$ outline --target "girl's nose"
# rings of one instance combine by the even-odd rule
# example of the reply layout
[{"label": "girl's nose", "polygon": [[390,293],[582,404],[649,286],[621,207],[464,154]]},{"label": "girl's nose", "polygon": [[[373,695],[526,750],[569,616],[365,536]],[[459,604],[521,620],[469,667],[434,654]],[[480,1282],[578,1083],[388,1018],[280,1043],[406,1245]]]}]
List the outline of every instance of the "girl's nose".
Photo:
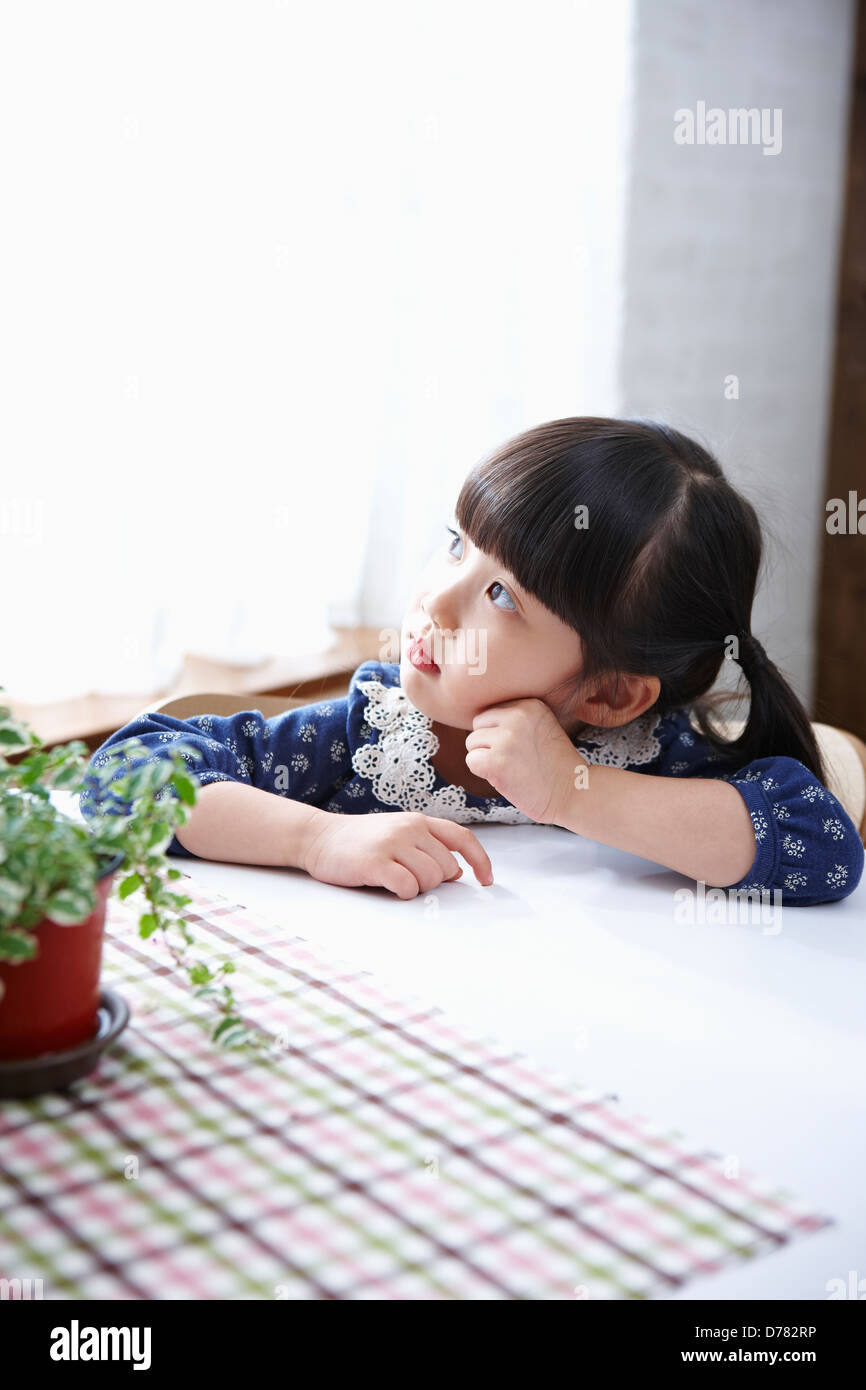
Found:
[{"label": "girl's nose", "polygon": [[[431,610],[433,606],[428,599],[427,604],[422,601],[420,607],[425,616],[429,618],[432,624],[434,630],[451,630],[451,625],[448,623],[441,623]],[[437,612],[442,612],[438,605],[436,605]]]}]

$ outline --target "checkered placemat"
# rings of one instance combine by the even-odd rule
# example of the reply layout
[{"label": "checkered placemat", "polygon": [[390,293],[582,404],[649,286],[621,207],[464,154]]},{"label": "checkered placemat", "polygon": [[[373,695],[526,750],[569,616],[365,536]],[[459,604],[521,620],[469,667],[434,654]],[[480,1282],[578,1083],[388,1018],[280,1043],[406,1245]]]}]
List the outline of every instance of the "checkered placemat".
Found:
[{"label": "checkered placemat", "polygon": [[0,1105],[0,1277],[42,1279],[42,1297],[60,1299],[582,1299],[650,1298],[833,1223],[745,1171],[728,1177],[725,1159],[622,1109],[616,1098],[577,1087],[491,1039],[458,1031],[440,1010],[415,997],[393,997],[368,973],[323,953],[300,936],[184,879],[176,884],[194,900],[185,912],[203,960],[235,959],[231,985],[245,1018],[274,1037],[273,1052],[221,1051],[208,1040],[209,1001],[195,998],[173,967],[164,942],[138,938],[135,899],[109,903],[103,979],[129,1002],[133,1019],[92,1075],[65,1092]]}]

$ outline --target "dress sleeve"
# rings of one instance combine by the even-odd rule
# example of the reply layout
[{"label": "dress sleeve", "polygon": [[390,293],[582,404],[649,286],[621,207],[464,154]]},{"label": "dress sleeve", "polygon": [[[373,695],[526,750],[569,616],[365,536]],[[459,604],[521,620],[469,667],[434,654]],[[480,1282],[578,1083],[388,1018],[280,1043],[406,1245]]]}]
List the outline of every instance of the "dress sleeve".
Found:
[{"label": "dress sleeve", "polygon": [[[346,733],[348,700],[344,697],[290,709],[268,719],[254,707],[226,717],[204,714],[183,721],[163,713],[146,713],[110,736],[93,754],[89,764],[95,769],[105,764],[112,753],[122,754],[123,760],[116,773],[118,777],[144,762],[155,761],[176,746],[191,773],[202,786],[214,781],[236,781],[316,806],[325,804],[350,763]],[[112,789],[113,783],[102,784],[92,773],[86,776],[79,803],[82,815],[87,819],[103,814],[128,814],[129,807]],[[196,857],[173,836],[166,852],[192,858]],[[144,746],[136,752],[128,751],[123,746],[134,737]],[[201,755],[198,759],[185,750],[191,747]],[[175,794],[169,783],[164,792]]]},{"label": "dress sleeve", "polygon": [[866,853],[857,828],[840,802],[799,760],[784,756],[765,756],[733,771],[705,736],[693,728],[687,712],[680,711],[666,722],[661,755],[652,771],[669,776],[714,778],[727,781],[741,794],[750,815],[755,835],[755,857],[747,875],[728,889],[781,890],[783,905],[811,906],[845,898],[855,890],[862,877]]}]

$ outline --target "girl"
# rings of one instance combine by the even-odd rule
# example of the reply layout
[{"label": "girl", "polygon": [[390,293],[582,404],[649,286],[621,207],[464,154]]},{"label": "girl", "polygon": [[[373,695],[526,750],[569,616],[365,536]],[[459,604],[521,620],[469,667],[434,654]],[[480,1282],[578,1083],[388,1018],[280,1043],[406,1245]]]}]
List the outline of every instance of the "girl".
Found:
[{"label": "girl", "polygon": [[[405,614],[397,660],[367,660],[353,673],[347,697],[294,708],[267,720],[254,707],[230,717],[145,714],[110,737],[92,757],[96,767],[129,736],[140,738],[149,761],[178,741],[203,755],[191,768],[201,783],[197,804],[168,849],[178,854],[243,863],[298,867],[328,884],[381,886],[405,900],[461,875],[458,852],[485,886],[493,881],[490,858],[468,825],[491,822],[552,824],[643,857],[714,887],[781,891],[785,903],[807,905],[845,898],[861,880],[865,848],[847,812],[829,790],[809,716],[749,628],[763,542],[757,515],[702,446],[669,427],[651,422],[584,417],[555,420],[519,435],[469,473],[456,503],[455,518]],[[727,656],[738,662],[750,684],[750,715],[741,736],[726,743],[712,723],[715,708],[729,696],[707,696]],[[124,808],[92,775],[81,803],[85,816]]]}]

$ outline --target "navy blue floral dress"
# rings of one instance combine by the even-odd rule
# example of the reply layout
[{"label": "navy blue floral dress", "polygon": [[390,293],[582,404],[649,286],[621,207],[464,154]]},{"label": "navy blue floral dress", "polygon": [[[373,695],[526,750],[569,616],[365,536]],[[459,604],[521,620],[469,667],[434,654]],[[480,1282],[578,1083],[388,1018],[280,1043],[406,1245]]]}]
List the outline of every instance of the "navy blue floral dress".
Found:
[{"label": "navy blue floral dress", "polygon": [[[137,737],[146,748],[134,761],[152,760],[178,741],[194,746],[202,756],[198,761],[186,755],[190,770],[202,784],[217,780],[238,781],[336,813],[416,811],[466,824],[490,822],[532,824],[532,820],[502,797],[480,797],[444,781],[430,761],[438,746],[431,720],[412,705],[399,684],[399,665],[369,660],[354,671],[347,696],[313,703],[266,719],[255,707],[227,717],[203,714],[184,721],[162,713],[144,714],[109,737],[91,757],[95,767],[128,738]],[[755,858],[746,877],[728,889],[780,890],[787,905],[812,905],[844,898],[857,887],[864,867],[864,848],[856,828],[840,802],[797,759],[769,755],[732,771],[694,725],[685,707],[660,718],[650,712],[617,729],[584,729],[574,745],[588,762],[662,776],[714,778],[731,782],[745,800],[755,832]],[[90,776],[80,802],[83,816],[122,811],[123,804]],[[168,852],[195,858],[173,837]]]}]

